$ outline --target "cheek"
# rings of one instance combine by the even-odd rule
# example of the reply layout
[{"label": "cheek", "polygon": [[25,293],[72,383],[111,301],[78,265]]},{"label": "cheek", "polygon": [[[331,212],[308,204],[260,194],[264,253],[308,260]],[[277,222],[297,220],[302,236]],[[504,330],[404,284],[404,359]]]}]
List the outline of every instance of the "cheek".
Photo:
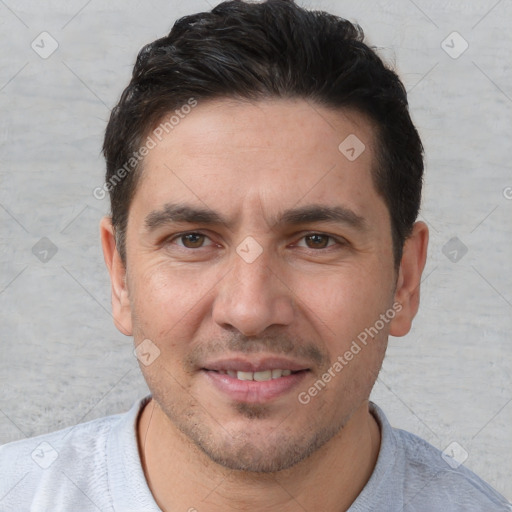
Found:
[{"label": "cheek", "polygon": [[363,330],[373,325],[379,317],[383,313],[389,308],[392,297],[392,288],[389,280],[384,273],[365,268],[358,269],[353,267],[338,268],[328,276],[316,276],[315,281],[305,280],[297,288],[305,306],[304,311],[310,311],[311,321],[318,325],[328,338],[339,341],[342,348],[346,341],[355,337]]},{"label": "cheek", "polygon": [[353,274],[345,279],[331,280],[324,288],[311,295],[311,308],[317,314],[310,317],[315,324],[317,332],[324,341],[330,360],[329,365],[317,378],[327,383],[325,390],[318,394],[326,404],[339,404],[333,408],[332,414],[336,414],[350,403],[356,403],[369,395],[377,377],[385,354],[391,316],[386,317],[387,322],[381,320],[381,316],[391,309],[392,301],[392,292],[389,283],[379,282],[375,276],[358,279]]},{"label": "cheek", "polygon": [[130,285],[134,325],[140,327],[148,337],[154,336],[157,340],[173,331],[172,339],[185,329],[193,328],[195,324],[194,319],[204,312],[208,305],[210,295],[215,288],[215,284],[219,279],[214,271],[200,273],[191,268],[172,266],[166,261],[155,261],[145,265],[140,265],[132,277]]}]

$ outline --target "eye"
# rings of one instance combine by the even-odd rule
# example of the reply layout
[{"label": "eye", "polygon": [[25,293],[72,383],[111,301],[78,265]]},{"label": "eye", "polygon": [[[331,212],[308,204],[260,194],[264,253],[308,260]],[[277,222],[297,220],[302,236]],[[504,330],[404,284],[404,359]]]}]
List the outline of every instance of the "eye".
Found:
[{"label": "eye", "polygon": [[[333,237],[325,234],[319,233],[312,233],[308,234],[301,238],[301,241],[296,246],[306,247],[312,249],[323,249],[338,243]],[[305,245],[301,243],[304,241]]]},{"label": "eye", "polygon": [[[200,248],[206,245],[207,246],[214,244],[207,236],[201,233],[195,232],[190,232],[181,234],[173,238],[170,242],[176,243],[176,245],[190,249],[195,249]],[[209,243],[204,244],[208,241]]]}]

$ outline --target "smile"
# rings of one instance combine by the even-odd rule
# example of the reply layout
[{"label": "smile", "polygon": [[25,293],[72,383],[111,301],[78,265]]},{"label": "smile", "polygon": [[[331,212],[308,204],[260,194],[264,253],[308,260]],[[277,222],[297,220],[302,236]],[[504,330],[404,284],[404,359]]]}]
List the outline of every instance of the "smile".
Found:
[{"label": "smile", "polygon": [[207,380],[209,386],[213,386],[221,395],[230,399],[236,402],[253,403],[266,403],[281,398],[285,398],[292,390],[297,388],[306,376],[310,373],[308,369],[294,371],[287,369],[282,369],[276,368],[272,369],[254,371],[220,370],[203,369],[201,373]]},{"label": "smile", "polygon": [[233,378],[244,381],[256,381],[261,382],[279,378],[291,375],[292,371],[287,369],[267,369],[269,370],[258,371],[254,372],[229,370],[221,370],[217,372],[221,374],[228,375]]}]

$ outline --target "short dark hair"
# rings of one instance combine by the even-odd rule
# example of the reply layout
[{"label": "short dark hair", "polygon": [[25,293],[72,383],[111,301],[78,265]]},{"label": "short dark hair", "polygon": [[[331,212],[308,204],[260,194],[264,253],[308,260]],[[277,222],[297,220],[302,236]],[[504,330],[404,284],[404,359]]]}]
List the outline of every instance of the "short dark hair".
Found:
[{"label": "short dark hair", "polygon": [[254,101],[271,98],[302,98],[330,108],[347,108],[361,113],[370,119],[375,129],[377,148],[372,176],[375,188],[384,200],[390,214],[395,266],[399,265],[405,240],[410,234],[420,208],[423,170],[423,146],[409,114],[406,90],[396,73],[386,66],[374,50],[364,43],[364,33],[359,26],[329,13],[303,9],[290,0],[268,0],[261,3],[247,3],[243,1],[224,1],[208,12],[186,16],[176,21],[169,34],[143,47],[138,54],[131,81],[112,111],[106,131],[103,149],[107,164],[106,181],[110,195],[112,221],[121,258],[126,262],[125,236],[130,205],[140,173],[141,155],[138,151],[151,130],[169,113],[193,101],[220,98],[230,98]]}]

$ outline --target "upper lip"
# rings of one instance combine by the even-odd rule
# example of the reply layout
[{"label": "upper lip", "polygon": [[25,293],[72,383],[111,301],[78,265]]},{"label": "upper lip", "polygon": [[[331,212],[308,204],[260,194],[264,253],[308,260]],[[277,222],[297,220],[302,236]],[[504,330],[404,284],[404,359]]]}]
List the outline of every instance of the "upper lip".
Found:
[{"label": "upper lip", "polygon": [[262,371],[272,369],[276,369],[296,371],[305,370],[309,369],[308,365],[300,362],[280,357],[264,357],[256,358],[254,357],[250,360],[246,358],[237,357],[235,358],[229,358],[214,360],[203,365],[202,369],[217,371],[224,370],[254,372]]}]

